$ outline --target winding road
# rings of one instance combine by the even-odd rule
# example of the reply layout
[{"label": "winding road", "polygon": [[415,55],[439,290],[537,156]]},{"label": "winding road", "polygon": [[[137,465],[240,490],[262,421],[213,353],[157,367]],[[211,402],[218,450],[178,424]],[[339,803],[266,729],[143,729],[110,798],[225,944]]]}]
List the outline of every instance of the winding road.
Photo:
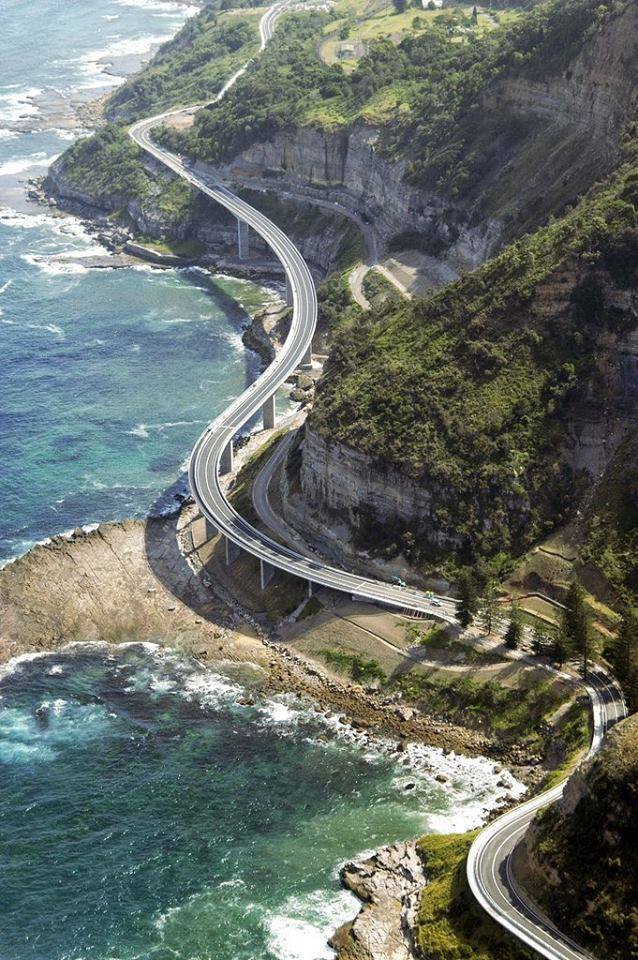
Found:
[{"label": "winding road", "polygon": [[[556,928],[520,886],[513,869],[516,852],[532,819],[543,808],[559,800],[566,786],[564,782],[518,806],[490,824],[478,835],[469,852],[466,869],[470,887],[479,904],[497,921],[524,944],[549,960],[593,960],[590,954]],[[589,671],[587,690],[591,701],[593,717],[593,731],[588,756],[592,756],[599,748],[608,729],[628,715],[621,688],[598,667]]]},{"label": "winding road", "polygon": [[[192,114],[202,105],[168,111],[135,123],[128,131],[135,142],[150,156],[214,200],[256,231],[270,246],[285,270],[293,307],[290,332],[276,360],[200,435],[191,455],[189,474],[192,493],[203,516],[232,543],[256,557],[262,562],[262,574],[274,568],[307,580],[310,585],[322,585],[365,599],[404,609],[423,611],[451,623],[456,623],[454,600],[427,597],[415,590],[366,578],[330,566],[300,550],[281,545],[243,519],[230,504],[220,481],[220,467],[238,430],[273,397],[278,388],[298,366],[308,359],[317,318],[317,300],[312,276],[298,250],[281,229],[223,185],[212,182],[187,161],[154,143],[151,136],[153,129],[178,116]],[[528,946],[551,960],[582,960],[588,955],[557,931],[516,884],[512,871],[512,854],[536,811],[560,797],[564,784],[525,803],[488,826],[473,843],[468,860],[468,879],[475,897],[491,916]],[[590,753],[597,749],[607,728],[626,714],[621,692],[602,672],[593,672],[588,687],[594,714],[594,733]],[[270,7],[260,21],[261,50],[265,47],[287,2],[279,2]],[[250,65],[250,60],[230,78],[215,100],[219,101]],[[255,494],[266,499],[266,486]]]}]

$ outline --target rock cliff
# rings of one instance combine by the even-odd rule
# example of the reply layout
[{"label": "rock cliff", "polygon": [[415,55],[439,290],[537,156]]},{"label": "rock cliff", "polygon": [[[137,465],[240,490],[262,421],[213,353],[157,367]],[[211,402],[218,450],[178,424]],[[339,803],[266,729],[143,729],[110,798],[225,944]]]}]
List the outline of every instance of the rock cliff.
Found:
[{"label": "rock cliff", "polygon": [[[615,282],[604,270],[593,271],[576,258],[565,263],[537,287],[518,322],[540,331],[574,321],[576,300],[582,296],[601,325],[587,378],[554,420],[551,429],[557,443],[547,460],[547,475],[539,486],[521,474],[514,485],[508,474],[487,483],[473,482],[471,462],[458,461],[463,474],[455,481],[441,482],[429,462],[421,462],[417,474],[413,465],[389,459],[385,451],[358,448],[339,439],[333,419],[311,416],[300,449],[282,479],[285,515],[291,525],[306,529],[334,556],[356,545],[380,549],[395,543],[397,553],[406,532],[426,547],[431,559],[443,551],[463,551],[479,538],[489,539],[493,532],[512,545],[525,546],[541,522],[554,523],[557,497],[577,498],[577,488],[585,489],[604,474],[624,440],[636,434],[638,418],[638,292]],[[601,322],[606,310],[618,325],[614,332],[604,329]],[[533,443],[543,444],[550,427],[539,425]],[[380,403],[384,403],[384,384],[379,384]],[[318,404],[322,403],[320,380]]]},{"label": "rock cliff", "polygon": [[613,960],[625,960],[638,954],[638,920],[635,907],[638,894],[638,820],[636,798],[638,791],[638,717],[633,716],[611,730],[600,752],[570,778],[562,800],[538,816],[526,836],[526,867],[530,888],[562,930],[569,933],[595,955]]}]

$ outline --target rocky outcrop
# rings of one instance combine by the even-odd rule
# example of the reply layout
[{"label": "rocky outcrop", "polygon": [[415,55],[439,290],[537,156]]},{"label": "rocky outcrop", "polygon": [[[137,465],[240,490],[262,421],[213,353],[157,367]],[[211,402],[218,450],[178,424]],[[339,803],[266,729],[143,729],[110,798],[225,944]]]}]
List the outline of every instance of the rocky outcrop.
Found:
[{"label": "rocky outcrop", "polygon": [[291,525],[300,529],[307,529],[314,540],[335,557],[348,547],[351,538],[365,520],[370,518],[382,525],[418,525],[429,529],[431,542],[441,547],[459,547],[462,542],[460,537],[437,521],[435,512],[448,492],[439,486],[428,486],[410,478],[390,463],[374,460],[366,454],[324,437],[307,425],[303,442],[301,468],[299,477],[302,497],[295,495],[295,487],[284,477],[284,515]]},{"label": "rocky outcrop", "polygon": [[364,905],[355,919],[337,932],[332,941],[341,958],[356,957],[362,960],[409,960],[416,956],[413,946],[410,932],[414,927],[419,894],[428,880],[414,842],[394,844],[383,848],[366,860],[346,863],[341,872],[342,883],[363,901]]},{"label": "rocky outcrop", "polygon": [[419,244],[456,273],[482,263],[498,246],[501,234],[500,223],[489,220],[472,224],[467,211],[433,191],[424,191],[405,182],[406,160],[392,162],[379,151],[379,130],[358,123],[352,129],[332,133],[308,127],[292,129],[275,137],[271,141],[253,144],[223,170],[228,178],[260,178],[264,171],[281,175],[283,187],[294,187],[295,193],[322,197],[358,211],[370,222],[381,240],[386,243],[407,233],[420,234]]}]

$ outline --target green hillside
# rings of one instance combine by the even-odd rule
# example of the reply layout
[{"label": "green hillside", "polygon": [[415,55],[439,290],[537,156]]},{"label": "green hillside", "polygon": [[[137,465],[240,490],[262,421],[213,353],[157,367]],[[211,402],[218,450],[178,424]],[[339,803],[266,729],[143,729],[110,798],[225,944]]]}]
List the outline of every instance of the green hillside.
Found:
[{"label": "green hillside", "polygon": [[638,873],[638,718],[634,716],[612,730],[599,754],[571,779],[567,787],[564,803],[549,808],[537,821],[529,846],[536,892],[560,928],[569,934],[596,956],[610,960],[627,960],[638,955],[638,913],[636,907],[636,881]]}]

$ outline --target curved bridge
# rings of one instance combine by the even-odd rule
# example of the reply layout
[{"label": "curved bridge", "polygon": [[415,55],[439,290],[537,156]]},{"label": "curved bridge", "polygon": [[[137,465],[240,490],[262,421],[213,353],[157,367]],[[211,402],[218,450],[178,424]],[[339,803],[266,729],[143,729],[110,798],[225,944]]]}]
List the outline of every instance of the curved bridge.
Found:
[{"label": "curved bridge", "polygon": [[[317,301],[314,283],[308,268],[294,244],[273,222],[225,187],[211,182],[184,159],[156,144],[150,136],[154,128],[179,115],[193,113],[194,107],[171,110],[136,123],[128,130],[134,141],[155,159],[237,216],[241,245],[243,228],[248,225],[264,239],[282,264],[286,274],[288,297],[292,299],[293,315],[289,334],[278,356],[253,384],[210,424],[196,443],[190,459],[189,476],[192,493],[202,514],[210,525],[220,531],[229,542],[257,557],[262,565],[262,583],[269,581],[272,570],[278,569],[305,579],[309,584],[330,587],[363,599],[382,602],[396,607],[429,612],[454,623],[456,604],[448,599],[438,597],[433,608],[432,599],[417,591],[359,576],[321,563],[283,546],[255,528],[238,514],[229,502],[220,482],[220,469],[227,473],[232,463],[233,437],[254,414],[263,408],[274,424],[273,409],[275,393],[297,367],[311,362],[311,345],[317,319]],[[281,3],[269,9],[262,19],[260,27],[263,47],[271,35],[277,18],[286,7]],[[222,90],[219,100],[246,68],[242,67]]]},{"label": "curved bridge", "polygon": [[[300,364],[309,364],[312,339],[317,319],[317,303],[314,282],[297,248],[274,223],[222,185],[211,182],[182,158],[155,144],[151,138],[153,128],[180,114],[192,114],[199,106],[168,111],[134,124],[129,131],[134,141],[152,157],[234,214],[238,220],[240,251],[248,225],[265,240],[283,265],[293,312],[289,334],[279,354],[258,379],[208,426],[195,445],[190,461],[189,474],[192,493],[209,529],[217,528],[230,543],[260,559],[263,587],[277,568],[316,584],[343,591],[356,597],[406,609],[423,611],[455,624],[455,602],[437,597],[433,606],[432,599],[417,591],[366,578],[326,565],[277,543],[243,519],[230,504],[219,480],[220,471],[231,469],[233,436],[261,408],[269,422],[274,426],[274,396],[277,389]],[[561,797],[563,784],[527,802],[485,828],[473,844],[468,859],[467,869],[470,886],[478,902],[497,921],[529,947],[550,960],[592,960],[580,947],[561,934],[542,914],[516,884],[511,867],[513,852],[537,810]],[[599,670],[590,679],[588,689],[594,713],[594,734],[589,754],[596,751],[608,726],[627,715],[621,691]],[[288,0],[271,6],[260,21],[261,49],[265,47]],[[233,75],[218,96],[219,101],[247,67],[248,63]]]}]

